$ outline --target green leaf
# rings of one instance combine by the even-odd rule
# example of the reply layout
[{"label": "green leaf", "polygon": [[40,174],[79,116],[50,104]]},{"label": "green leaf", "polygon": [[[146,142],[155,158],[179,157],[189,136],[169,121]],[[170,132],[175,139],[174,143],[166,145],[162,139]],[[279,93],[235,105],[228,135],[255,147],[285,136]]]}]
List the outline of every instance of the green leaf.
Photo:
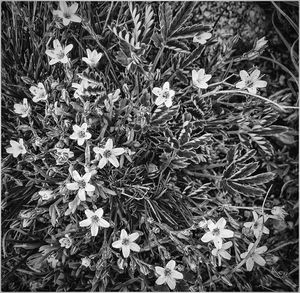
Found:
[{"label": "green leaf", "polygon": [[256,185],[260,185],[268,182],[274,179],[275,175],[275,174],[270,172],[266,172],[266,173],[257,174],[257,175],[245,178],[235,179],[234,182],[241,184],[247,184],[252,185],[250,184]]},{"label": "green leaf", "polygon": [[187,58],[182,61],[181,65],[181,69],[182,69],[190,65],[196,61],[196,60],[200,58],[204,51],[205,47],[200,45],[200,46],[197,47]]},{"label": "green leaf", "polygon": [[184,42],[182,42],[175,40],[172,40],[168,41],[165,45],[165,47],[176,51],[182,53],[190,54],[188,53],[190,53],[189,48]]},{"label": "green leaf", "polygon": [[164,2],[159,5],[159,14],[160,28],[161,34],[164,40],[167,40],[168,38],[168,33],[172,19],[172,10],[170,5],[168,2]]},{"label": "green leaf", "polygon": [[231,175],[230,179],[236,179],[246,177],[249,175],[250,175],[255,172],[258,168],[259,167],[259,163],[255,162],[254,163],[250,163],[244,166],[237,172],[232,176]]},{"label": "green leaf", "polygon": [[263,195],[265,191],[263,189],[252,187],[253,186],[244,185],[228,180],[226,182],[228,186],[232,189],[236,191],[236,193],[240,193],[246,196],[259,196]]},{"label": "green leaf", "polygon": [[162,47],[164,42],[163,43],[163,39],[161,35],[157,33],[154,33],[151,38],[153,41],[155,46],[160,49]]},{"label": "green leaf", "polygon": [[172,36],[177,30],[181,28],[184,23],[189,20],[192,15],[192,12],[194,8],[197,3],[195,0],[195,2],[191,1],[185,1],[180,10],[178,11],[171,24],[169,31],[169,36]]},{"label": "green leaf", "polygon": [[200,24],[196,24],[191,26],[178,29],[176,32],[171,35],[170,39],[175,40],[173,39],[191,38],[198,34],[202,32],[206,32],[211,29],[209,28],[211,27]]},{"label": "green leaf", "polygon": [[167,109],[165,106],[161,106],[156,109],[151,118],[150,123],[154,126],[163,125],[168,121],[174,118],[177,114],[179,107],[178,105],[175,105]]}]

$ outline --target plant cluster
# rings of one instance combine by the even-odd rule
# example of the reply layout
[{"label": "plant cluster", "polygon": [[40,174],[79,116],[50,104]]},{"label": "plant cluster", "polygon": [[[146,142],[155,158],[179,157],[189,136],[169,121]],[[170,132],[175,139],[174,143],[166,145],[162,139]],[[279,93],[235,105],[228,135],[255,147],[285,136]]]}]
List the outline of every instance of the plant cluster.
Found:
[{"label": "plant cluster", "polygon": [[[70,3],[62,2],[2,2],[2,239],[2,289],[6,291],[155,291],[296,290],[294,262],[283,268],[284,257],[278,252],[283,248],[297,244],[294,220],[297,215],[297,159],[291,153],[295,148],[296,124],[298,117],[297,95],[289,89],[277,91],[269,87],[274,83],[257,62],[269,46],[266,37],[257,37],[248,51],[238,54],[238,38],[235,34],[224,44],[214,36],[214,24],[204,25],[194,20],[193,13],[202,4],[194,2],[91,2]],[[298,93],[297,72],[288,77]],[[289,242],[281,236],[288,235]]]}]

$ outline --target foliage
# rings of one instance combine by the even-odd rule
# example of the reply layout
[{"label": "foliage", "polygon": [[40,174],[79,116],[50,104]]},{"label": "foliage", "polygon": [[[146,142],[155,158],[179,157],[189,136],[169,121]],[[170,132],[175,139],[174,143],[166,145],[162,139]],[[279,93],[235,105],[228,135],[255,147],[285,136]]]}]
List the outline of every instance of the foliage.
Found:
[{"label": "foliage", "polygon": [[[288,76],[289,86],[282,89],[276,88],[277,79],[268,74],[260,77],[268,82],[267,88],[261,87],[255,95],[247,88],[237,90],[241,69],[251,73],[258,67],[264,75],[269,69],[260,60],[271,63],[266,43],[258,37],[247,51],[239,52],[237,34],[224,43],[214,38],[214,24],[203,25],[196,22],[193,15],[201,3],[188,1],[184,3],[167,2],[80,2],[76,13],[81,19],[80,23],[74,21],[65,26],[52,12],[61,8],[54,2],[2,2],[2,271],[2,291],[167,291],[172,286],[160,272],[169,266],[176,279],[176,291],[228,291],[297,290],[298,201],[297,121],[298,73],[297,39],[286,40],[275,25],[277,11],[294,28],[294,20],[274,2],[273,26],[289,50],[292,63],[278,65]],[[203,242],[204,235],[218,235],[209,222],[219,223],[224,221],[234,236],[223,241],[231,241],[230,258],[223,258],[220,266],[213,241]],[[63,47],[72,44],[72,50],[67,53],[68,62],[50,65],[47,50],[53,50],[53,40],[58,40]],[[266,264],[257,264],[250,273],[245,265],[253,252],[263,246],[269,248],[262,256]],[[192,70],[203,69],[212,76],[207,87],[196,86],[192,79]],[[161,93],[160,99],[175,91],[171,106],[156,104],[155,88],[162,88],[167,81],[170,85],[170,90]],[[260,228],[258,237],[243,224],[252,220],[255,211],[260,220],[256,223]],[[14,111],[14,106],[22,103],[26,97],[31,108],[22,117]],[[89,66],[81,59],[87,56],[87,48],[102,53]],[[213,35],[205,44],[197,43],[193,38],[209,31]],[[22,137],[27,153],[19,154],[10,141],[18,142]],[[132,236],[129,256],[124,255],[122,238]],[[33,102],[33,90],[39,83],[44,85],[38,94],[46,99]],[[96,228],[91,225],[96,214],[99,221]],[[243,260],[240,255],[248,251],[248,247],[253,247]],[[269,227],[270,234],[263,233],[263,226]]]}]

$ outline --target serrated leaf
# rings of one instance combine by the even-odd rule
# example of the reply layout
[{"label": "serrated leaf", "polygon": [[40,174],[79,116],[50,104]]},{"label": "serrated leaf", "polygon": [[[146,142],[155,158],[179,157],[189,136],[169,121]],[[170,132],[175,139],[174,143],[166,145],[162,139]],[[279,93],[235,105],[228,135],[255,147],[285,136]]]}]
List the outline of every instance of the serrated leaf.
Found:
[{"label": "serrated leaf", "polygon": [[159,107],[156,109],[151,118],[150,123],[155,126],[156,125],[163,125],[168,121],[174,118],[177,114],[179,107],[178,105],[175,105],[167,109],[165,106]]},{"label": "serrated leaf", "polygon": [[189,48],[185,43],[180,41],[175,40],[172,40],[168,41],[165,45],[165,47],[176,51],[182,53],[190,54],[188,53],[190,53]]},{"label": "serrated leaf", "polygon": [[151,38],[153,40],[154,44],[157,48],[161,48],[163,45],[163,39],[161,35],[157,33],[154,33]]},{"label": "serrated leaf", "polygon": [[232,176],[236,168],[236,166],[234,162],[233,162],[224,170],[223,174],[223,178],[230,178],[230,176]]},{"label": "serrated leaf", "polygon": [[205,32],[211,29],[209,28],[211,27],[200,24],[196,24],[191,26],[178,29],[177,31],[170,36],[170,39],[173,40],[185,38],[189,38],[193,37],[198,34],[202,32]]},{"label": "serrated leaf", "polygon": [[275,178],[275,174],[270,172],[265,172],[267,173],[263,173],[252,176],[245,178],[239,178],[234,180],[234,182],[241,184],[248,184],[259,185],[267,183]]},{"label": "serrated leaf", "polygon": [[266,192],[262,189],[258,188],[247,185],[243,185],[232,181],[226,180],[227,185],[232,189],[236,191],[236,193],[240,193],[246,196],[260,196],[264,194]]},{"label": "serrated leaf", "polygon": [[168,39],[168,32],[171,24],[172,18],[172,10],[170,4],[167,2],[161,2],[159,6],[159,12],[160,30],[161,34],[163,39],[166,40]]},{"label": "serrated leaf", "polygon": [[172,36],[185,22],[189,20],[192,15],[192,12],[194,8],[197,3],[195,0],[195,2],[191,1],[185,1],[181,8],[177,13],[172,21],[169,31],[169,35]]},{"label": "serrated leaf", "polygon": [[287,132],[291,129],[289,128],[284,126],[276,125],[271,125],[273,126],[265,127],[253,128],[251,131],[251,133],[253,133],[257,134],[261,136],[272,136]]},{"label": "serrated leaf", "polygon": [[[236,179],[246,177],[250,175],[255,172],[258,168],[259,167],[259,163],[255,162],[254,163],[250,163],[242,167],[239,171],[235,173],[231,176],[230,177],[230,179]],[[229,178],[229,177],[225,177],[224,175],[225,178]]]},{"label": "serrated leaf", "polygon": [[200,58],[204,51],[205,47],[204,46],[200,46],[196,48],[187,58],[183,60],[180,67],[182,69],[190,65],[196,61],[196,60]]}]

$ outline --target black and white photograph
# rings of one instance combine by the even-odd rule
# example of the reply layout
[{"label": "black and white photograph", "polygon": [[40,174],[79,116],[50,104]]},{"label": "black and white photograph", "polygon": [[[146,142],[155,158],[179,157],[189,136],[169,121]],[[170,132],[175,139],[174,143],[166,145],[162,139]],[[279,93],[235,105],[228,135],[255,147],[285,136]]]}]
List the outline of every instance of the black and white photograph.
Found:
[{"label": "black and white photograph", "polygon": [[298,292],[299,287],[299,1],[5,1],[1,2],[1,292]]}]

